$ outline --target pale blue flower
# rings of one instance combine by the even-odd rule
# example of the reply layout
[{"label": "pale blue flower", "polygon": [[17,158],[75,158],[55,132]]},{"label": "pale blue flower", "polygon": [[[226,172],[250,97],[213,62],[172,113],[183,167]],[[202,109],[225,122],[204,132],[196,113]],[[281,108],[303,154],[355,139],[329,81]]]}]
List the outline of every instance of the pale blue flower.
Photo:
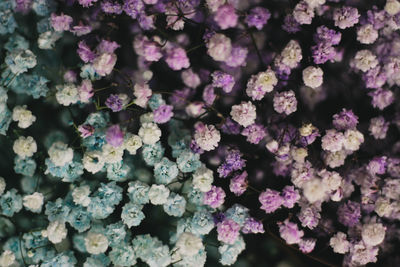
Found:
[{"label": "pale blue flower", "polygon": [[142,211],[143,206],[138,204],[132,203],[128,203],[123,206],[121,216],[123,222],[130,228],[133,226],[138,226],[145,217],[144,213]]},{"label": "pale blue flower", "polygon": [[37,165],[35,161],[31,158],[22,158],[18,156],[17,155],[14,159],[14,170],[16,173],[31,177],[34,175]]},{"label": "pale blue flower", "polygon": [[111,260],[114,265],[123,266],[131,266],[136,264],[136,260],[134,251],[132,247],[124,243],[122,243],[118,246],[112,247],[112,250],[110,251],[109,256]]},{"label": "pale blue flower", "polygon": [[200,158],[200,154],[196,154],[189,150],[185,150],[179,155],[177,159],[177,163],[179,170],[185,173],[192,172],[193,172],[198,168],[201,166]]},{"label": "pale blue flower", "polygon": [[160,162],[164,154],[165,149],[162,146],[160,142],[158,142],[153,145],[143,145],[142,153],[143,159],[149,166],[154,166],[156,163]]},{"label": "pale blue flower", "polygon": [[2,215],[6,216],[11,217],[22,209],[22,197],[18,194],[16,189],[13,188],[1,195],[0,200],[0,210]]},{"label": "pale blue flower", "polygon": [[45,206],[45,215],[47,215],[48,219],[50,222],[55,221],[66,221],[71,210],[70,206],[66,204],[66,202],[61,198],[59,198],[54,202],[49,201]]},{"label": "pale blue flower", "polygon": [[186,199],[178,194],[172,192],[169,196],[166,203],[163,206],[164,211],[169,215],[172,216],[178,217],[182,216],[185,211],[186,205]]},{"label": "pale blue flower", "polygon": [[121,221],[118,222],[113,224],[107,225],[106,229],[104,233],[106,236],[109,242],[110,246],[115,247],[113,246],[117,246],[124,241],[127,234],[125,226]]},{"label": "pale blue flower", "polygon": [[241,226],[243,226],[247,218],[249,218],[249,210],[248,208],[243,206],[243,205],[238,204],[234,204],[232,207],[227,210],[226,209],[225,215],[227,219],[231,219],[233,220]]},{"label": "pale blue flower", "polygon": [[232,245],[226,244],[223,245],[218,248],[218,250],[221,255],[220,263],[223,265],[231,265],[235,263],[239,254],[245,249],[245,243],[242,236],[240,234],[236,241]]},{"label": "pale blue flower", "polygon": [[89,229],[91,225],[91,218],[89,212],[84,208],[80,206],[79,206],[72,208],[67,218],[67,222],[74,228],[79,232],[83,232]]},{"label": "pale blue flower", "polygon": [[72,251],[65,251],[63,252],[58,254],[53,258],[47,261],[44,262],[39,266],[44,267],[54,267],[58,266],[63,267],[72,267],[76,266],[77,262],[77,261]]},{"label": "pale blue flower", "polygon": [[128,193],[128,195],[131,201],[136,204],[146,204],[149,202],[149,198],[148,193],[150,188],[147,184],[140,181],[132,181],[134,182],[129,182]]},{"label": "pale blue flower", "polygon": [[167,184],[169,183],[178,176],[179,172],[177,165],[173,162],[168,159],[168,158],[164,157],[164,158],[154,166],[154,175],[156,183],[161,184]]}]

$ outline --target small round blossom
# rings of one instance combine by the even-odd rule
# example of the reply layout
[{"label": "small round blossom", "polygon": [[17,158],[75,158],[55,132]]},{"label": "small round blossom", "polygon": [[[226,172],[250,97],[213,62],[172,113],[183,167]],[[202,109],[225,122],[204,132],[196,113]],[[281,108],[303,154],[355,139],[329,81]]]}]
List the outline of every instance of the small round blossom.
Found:
[{"label": "small round blossom", "polygon": [[246,171],[245,171],[241,174],[237,175],[231,179],[229,188],[231,192],[238,196],[242,195],[246,190],[248,185],[247,175],[248,177],[248,175]]},{"label": "small round blossom", "polygon": [[345,253],[349,251],[350,246],[350,242],[346,240],[346,234],[342,232],[338,232],[332,237],[331,238],[329,243],[335,253],[345,254]]},{"label": "small round blossom", "polygon": [[297,203],[299,201],[300,197],[299,191],[294,188],[294,186],[285,186],[282,191],[283,205],[288,208],[293,208],[296,202]]},{"label": "small round blossom", "polygon": [[272,91],[276,85],[277,85],[278,81],[276,77],[275,72],[270,69],[266,70],[268,71],[258,73],[257,75],[252,75],[247,84],[246,93],[246,94],[254,100],[261,100],[264,96],[267,93]]},{"label": "small round blossom", "polygon": [[97,74],[101,76],[105,76],[111,73],[116,63],[117,57],[114,53],[104,53],[94,59],[93,63],[93,67]]},{"label": "small round blossom", "polygon": [[37,145],[33,137],[29,136],[27,137],[21,136],[14,142],[13,147],[13,149],[16,154],[20,157],[23,158],[30,157],[34,156],[32,155],[37,152]]},{"label": "small round blossom", "polygon": [[69,16],[62,13],[59,15],[54,14],[56,13],[52,13],[51,16],[50,22],[55,31],[60,32],[64,31],[68,31],[70,28],[70,24],[71,24],[73,20],[72,17]]},{"label": "small round blossom", "polygon": [[186,86],[193,88],[197,88],[201,83],[200,76],[191,69],[187,69],[187,70],[182,71],[181,76],[182,80]]},{"label": "small round blossom", "polygon": [[305,68],[302,73],[303,77],[303,81],[305,85],[311,88],[316,88],[322,85],[323,81],[323,72],[321,68],[317,67],[310,66],[306,68]]},{"label": "small round blossom", "polygon": [[345,138],[343,134],[343,133],[337,131],[333,129],[329,129],[331,130],[327,130],[325,135],[323,136],[321,140],[322,142],[322,148],[327,151],[334,152],[340,151],[342,149]]},{"label": "small round blossom", "polygon": [[342,8],[336,8],[333,13],[333,17],[335,24],[335,26],[339,27],[341,29],[345,29],[353,26],[358,23],[360,15],[359,14],[357,8],[355,8],[347,6],[343,6]]},{"label": "small round blossom", "polygon": [[369,130],[370,134],[376,139],[385,139],[389,126],[389,122],[386,122],[384,118],[381,116],[373,118],[370,121]]},{"label": "small round blossom", "polygon": [[122,98],[121,100],[118,95],[112,94],[107,98],[106,102],[105,100],[105,105],[109,108],[114,112],[117,112],[122,110],[123,106]]},{"label": "small round blossom", "polygon": [[163,185],[159,185],[153,184],[150,188],[148,194],[150,202],[154,205],[162,205],[166,203],[170,193],[170,190],[166,187]]},{"label": "small round blossom", "polygon": [[44,201],[44,197],[42,193],[34,192],[36,193],[30,194],[32,195],[27,195],[23,197],[23,206],[29,210],[36,213],[40,213],[41,212]]},{"label": "small round blossom", "polygon": [[82,162],[84,169],[85,169],[89,172],[94,174],[102,170],[104,166],[105,163],[101,152],[97,151],[86,151],[83,156]]},{"label": "small round blossom", "polygon": [[280,195],[278,191],[273,190],[269,189],[265,189],[267,190],[263,192],[259,195],[259,202],[261,203],[261,207],[260,208],[264,210],[267,213],[271,213],[275,211],[279,208],[280,208],[283,203],[283,199]]},{"label": "small round blossom", "polygon": [[271,16],[271,14],[268,10],[268,9],[261,7],[256,7],[251,9],[245,19],[246,24],[250,27],[254,27],[260,30],[266,25],[268,21]]},{"label": "small round blossom", "polygon": [[65,223],[57,220],[51,222],[50,223],[47,228],[47,229],[42,231],[42,235],[43,237],[47,237],[51,243],[52,242],[54,244],[60,243],[67,235],[67,230],[65,226]]},{"label": "small round blossom", "polygon": [[380,88],[378,89],[377,89],[367,94],[372,97],[372,103],[373,107],[377,108],[381,110],[385,109],[387,107],[393,103],[395,98],[393,92],[390,90]]},{"label": "small round blossom", "polygon": [[195,125],[196,131],[195,129],[194,139],[201,149],[208,151],[214,150],[218,145],[218,144],[221,139],[220,132],[216,129],[214,125],[207,125],[200,122]]},{"label": "small round blossom", "polygon": [[400,12],[400,2],[399,2],[396,0],[387,0],[385,5],[384,9],[388,14],[393,16]]},{"label": "small round blossom", "polygon": [[262,222],[255,219],[251,217],[250,217],[246,219],[246,220],[241,231],[246,234],[251,233],[255,233],[253,234],[260,233],[264,233],[265,231]]},{"label": "small round blossom", "polygon": [[180,235],[178,240],[176,244],[177,252],[183,256],[192,256],[198,254],[200,250],[204,249],[204,246],[201,238],[189,232],[185,232]]},{"label": "small round blossom", "polygon": [[215,87],[222,88],[224,92],[229,93],[231,92],[233,87],[235,83],[234,77],[232,75],[225,73],[221,71],[214,71],[211,76],[212,76],[212,86]]},{"label": "small round blossom", "polygon": [[316,239],[310,238],[306,238],[308,239],[302,239],[299,243],[299,248],[303,253],[307,254],[313,251],[315,247],[316,243]]},{"label": "small round blossom", "polygon": [[358,122],[358,116],[355,115],[352,110],[343,109],[340,113],[333,115],[333,124],[336,129],[339,130],[353,129],[357,126]]},{"label": "small round blossom", "polygon": [[86,207],[90,204],[91,200],[89,196],[90,194],[90,187],[86,185],[78,187],[76,187],[72,192],[73,202],[78,205],[83,205],[81,206]]},{"label": "small round blossom", "polygon": [[100,157],[101,157],[101,160],[98,159],[97,156],[93,159],[91,160],[99,163],[99,165],[106,163],[116,163],[121,161],[122,160],[124,149],[123,151],[123,146],[121,146],[115,147],[107,143],[108,144],[103,145]]},{"label": "small round blossom", "polygon": [[228,59],[231,53],[232,48],[231,39],[222,34],[218,33],[216,33],[211,37],[207,43],[208,53],[214,60],[219,61],[224,61]]},{"label": "small round blossom", "polygon": [[221,206],[224,202],[225,198],[226,195],[224,191],[221,187],[217,187],[213,185],[211,188],[211,190],[205,193],[204,194],[203,203],[206,205],[208,205],[213,208],[217,208]]},{"label": "small round blossom", "polygon": [[168,122],[172,117],[174,115],[173,111],[173,107],[170,105],[161,105],[153,112],[154,116],[154,122],[161,124]]},{"label": "small round blossom", "polygon": [[327,190],[324,183],[319,179],[315,178],[313,179],[305,182],[303,186],[303,193],[305,197],[310,203],[314,203],[319,201],[323,201],[326,196]]},{"label": "small round blossom", "polygon": [[156,124],[152,123],[143,123],[138,133],[139,137],[141,138],[143,143],[148,145],[152,145],[159,141],[161,136],[161,131]]},{"label": "small round blossom", "polygon": [[293,11],[293,16],[296,21],[300,24],[311,24],[312,20],[314,16],[314,11],[312,7],[308,5],[309,4],[305,1],[300,1],[295,7]]},{"label": "small round blossom", "polygon": [[378,61],[375,55],[369,50],[368,50],[364,49],[366,50],[361,50],[357,52],[354,58],[354,65],[355,67],[363,72],[365,72],[377,66],[378,65]]},{"label": "small round blossom", "polygon": [[339,222],[346,226],[352,227],[358,223],[361,216],[361,211],[360,204],[356,202],[351,201],[347,201],[347,203],[345,203],[339,207],[337,211],[338,217]]},{"label": "small round blossom", "polygon": [[237,239],[239,235],[240,225],[233,220],[231,219],[227,219],[217,224],[217,226],[218,240],[228,244],[233,244]]},{"label": "small round blossom", "polygon": [[302,57],[302,51],[298,41],[294,40],[291,40],[286,46],[283,50],[281,54],[282,58],[282,63],[291,69],[297,67],[298,63],[301,61]]},{"label": "small round blossom", "polygon": [[48,151],[49,156],[51,161],[53,162],[55,166],[63,166],[67,164],[68,163],[72,162],[73,156],[73,149],[68,147],[68,145],[60,141],[59,141],[52,144]]},{"label": "small round blossom", "polygon": [[247,137],[246,140],[250,143],[254,144],[258,144],[267,134],[266,133],[266,128],[263,126],[259,124],[252,124],[244,129],[241,133],[242,135]]},{"label": "small round blossom", "polygon": [[114,147],[121,147],[124,141],[124,135],[118,124],[109,127],[106,132],[106,139],[107,143]]},{"label": "small round blossom", "polygon": [[209,169],[204,165],[203,165],[197,169],[193,174],[193,178],[192,182],[194,188],[198,189],[202,192],[207,192],[211,190],[213,181],[213,171]]},{"label": "small round blossom", "polygon": [[77,88],[79,97],[79,101],[83,103],[88,103],[92,97],[93,97],[94,93],[93,87],[91,81],[87,79],[83,79],[85,80],[82,80],[81,85]]},{"label": "small round blossom", "polygon": [[291,245],[292,244],[298,244],[301,240],[302,236],[303,238],[304,232],[301,230],[299,230],[297,224],[290,222],[287,218],[283,223],[279,223],[279,228],[280,236],[285,240],[287,244]]},{"label": "small round blossom", "polygon": [[246,102],[242,102],[241,104],[232,106],[232,108],[230,114],[232,117],[232,119],[241,125],[245,127],[246,127],[254,123],[256,118],[256,108],[249,100],[246,104]]},{"label": "small round blossom", "polygon": [[368,224],[364,224],[362,228],[362,232],[361,233],[362,239],[367,246],[376,246],[380,244],[384,241],[386,230],[386,228],[380,223],[370,223]]},{"label": "small round blossom", "polygon": [[296,111],[297,109],[297,100],[295,96],[294,91],[290,90],[289,91],[285,91],[280,93],[275,93],[273,100],[274,110],[279,113],[284,113],[288,115]]},{"label": "small round blossom", "polygon": [[343,146],[346,149],[352,151],[357,151],[362,143],[364,142],[364,137],[362,133],[356,130],[347,129],[344,135]]},{"label": "small round blossom", "polygon": [[220,6],[217,11],[214,15],[214,19],[220,27],[223,30],[237,26],[238,16],[235,11],[235,8],[230,4],[226,4],[221,6]]},{"label": "small round blossom", "polygon": [[375,29],[374,28],[372,24],[365,24],[358,29],[357,34],[357,39],[360,43],[365,44],[370,44],[374,43],[377,39],[379,35],[377,30]]},{"label": "small round blossom", "polygon": [[13,252],[9,250],[4,250],[2,254],[0,256],[0,266],[4,267],[13,266],[16,264],[16,258]]},{"label": "small round blossom", "polygon": [[21,106],[16,106],[14,107],[12,117],[13,121],[17,121],[18,123],[18,127],[22,128],[23,129],[28,128],[32,123],[36,121],[36,117],[33,115],[31,111],[27,110],[27,106],[25,105]]},{"label": "small round blossom", "polygon": [[142,148],[142,141],[140,137],[131,133],[127,133],[125,136],[124,142],[123,145],[126,150],[132,155],[135,155],[137,151],[141,146]]},{"label": "small round blossom", "polygon": [[107,250],[108,246],[108,240],[106,236],[100,233],[89,232],[84,239],[86,251],[91,254],[97,255],[98,254],[103,253]]},{"label": "small round blossom", "polygon": [[64,106],[69,106],[69,105],[77,103],[80,99],[79,91],[78,90],[76,86],[72,84],[68,84],[66,85],[60,85],[56,86],[57,91],[56,96],[58,103]]},{"label": "small round blossom", "polygon": [[185,50],[184,49],[179,47],[175,47],[168,50],[167,49],[166,59],[165,59],[167,63],[170,68],[176,71],[181,70],[181,69],[190,67],[190,63]]}]

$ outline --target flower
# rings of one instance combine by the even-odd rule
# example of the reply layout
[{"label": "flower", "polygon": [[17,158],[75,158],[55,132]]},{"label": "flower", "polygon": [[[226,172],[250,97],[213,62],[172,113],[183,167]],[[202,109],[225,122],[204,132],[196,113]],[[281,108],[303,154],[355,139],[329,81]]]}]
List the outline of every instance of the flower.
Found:
[{"label": "flower", "polygon": [[29,136],[27,137],[21,136],[14,142],[13,147],[13,149],[16,154],[20,157],[23,158],[30,157],[34,156],[32,155],[37,152],[37,145],[33,137]]},{"label": "flower", "polygon": [[232,106],[232,108],[230,114],[232,117],[232,119],[241,125],[245,127],[246,127],[254,123],[256,118],[256,108],[249,100],[246,104],[246,102],[242,102],[241,104]]},{"label": "flower", "polygon": [[214,150],[218,145],[218,144],[221,139],[220,133],[219,132],[215,127],[214,125],[206,125],[200,122],[195,125],[196,130],[195,131],[194,137],[197,144],[202,149],[208,151]]},{"label": "flower", "polygon": [[89,231],[84,240],[85,242],[85,246],[88,253],[96,255],[102,253],[103,253],[107,250],[108,246],[108,240],[106,236],[100,233],[96,233]]}]

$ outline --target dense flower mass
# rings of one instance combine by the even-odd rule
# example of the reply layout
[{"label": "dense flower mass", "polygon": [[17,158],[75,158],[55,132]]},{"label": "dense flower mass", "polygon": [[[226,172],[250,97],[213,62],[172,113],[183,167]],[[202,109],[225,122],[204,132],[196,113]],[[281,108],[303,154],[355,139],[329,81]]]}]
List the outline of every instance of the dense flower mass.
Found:
[{"label": "dense flower mass", "polygon": [[97,266],[193,267],[226,265],[249,266],[296,266],[276,255],[276,241],[296,250],[307,266],[314,266],[315,261],[330,266],[362,266],[373,263],[382,266],[400,266],[398,254],[400,207],[400,52],[400,0],[359,1],[355,0],[186,0],[0,0],[0,266]]}]

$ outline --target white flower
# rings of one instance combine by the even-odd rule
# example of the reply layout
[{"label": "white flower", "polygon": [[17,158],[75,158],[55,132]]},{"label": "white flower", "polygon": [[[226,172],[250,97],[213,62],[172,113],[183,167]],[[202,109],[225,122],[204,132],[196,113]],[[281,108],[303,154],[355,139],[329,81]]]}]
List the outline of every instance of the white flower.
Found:
[{"label": "white flower", "polygon": [[112,54],[108,53],[104,53],[94,59],[93,63],[93,67],[97,74],[99,74],[101,76],[105,76],[111,73],[115,65],[117,58],[117,57],[113,52]]},{"label": "white flower", "polygon": [[190,117],[194,118],[198,117],[204,113],[205,113],[204,104],[203,102],[199,102],[195,101],[197,102],[192,102],[185,107],[185,111]]},{"label": "white flower", "polygon": [[84,240],[85,242],[85,246],[88,253],[97,255],[98,254],[103,253],[107,250],[108,246],[108,240],[106,236],[100,233],[89,232],[86,236]]},{"label": "white flower", "polygon": [[300,163],[304,162],[305,158],[307,157],[308,153],[307,149],[305,148],[299,147],[301,148],[293,147],[291,150],[291,155],[293,159],[297,162],[301,162]]},{"label": "white flower", "polygon": [[33,154],[37,152],[37,145],[34,139],[30,136],[26,137],[21,136],[14,142],[13,147],[13,149],[16,154],[22,158],[30,157],[34,155]]},{"label": "white flower", "polygon": [[4,193],[6,185],[5,179],[2,177],[0,177],[0,196]]},{"label": "white flower", "polygon": [[242,102],[241,104],[232,106],[232,108],[230,114],[232,117],[232,119],[244,127],[246,127],[254,123],[256,118],[256,108],[249,100],[246,104],[246,102]]},{"label": "white flower", "polygon": [[325,163],[326,164],[331,168],[335,168],[343,165],[345,160],[347,156],[347,154],[345,150],[339,150],[341,151],[331,152],[327,152],[323,154],[323,158]]},{"label": "white flower", "polygon": [[142,141],[140,137],[131,133],[127,133],[125,136],[123,147],[132,155],[135,155],[137,150],[141,147],[142,147]]},{"label": "white flower", "polygon": [[372,247],[372,246],[376,246],[382,243],[385,237],[386,229],[381,223],[371,223],[363,225],[361,236],[362,235],[363,240],[366,245]]},{"label": "white flower", "polygon": [[331,172],[327,171],[324,169],[318,174],[323,177],[322,182],[324,183],[325,187],[331,191],[334,191],[338,189],[342,183],[342,178],[339,173],[335,172],[336,171]]},{"label": "white flower", "polygon": [[316,178],[310,180],[305,182],[303,186],[303,192],[305,197],[310,203],[314,203],[318,201],[323,201],[326,196],[326,189],[325,185],[320,179]]},{"label": "white flower", "polygon": [[323,81],[323,72],[321,68],[317,67],[309,66],[303,70],[302,75],[304,84],[309,87],[314,89],[322,85]]},{"label": "white flower", "polygon": [[150,202],[154,205],[162,205],[166,203],[169,195],[170,194],[170,190],[166,187],[164,185],[160,185],[154,184],[150,187],[148,194]]},{"label": "white flower", "polygon": [[102,153],[98,151],[91,151],[89,152],[85,152],[84,157],[83,155],[82,163],[85,169],[89,172],[90,172],[94,174],[100,171],[104,166],[104,161],[102,155]]},{"label": "white flower", "polygon": [[115,147],[114,147],[109,144],[105,144],[102,148],[102,155],[101,157],[103,162],[106,163],[116,163],[122,161],[124,150],[123,146]]},{"label": "white flower", "polygon": [[384,9],[389,15],[395,15],[400,12],[400,3],[396,0],[387,0]]},{"label": "white flower", "polygon": [[141,124],[146,123],[153,123],[154,121],[154,114],[153,112],[150,112],[146,113],[140,116],[140,122]]},{"label": "white flower", "polygon": [[246,93],[246,94],[254,100],[261,100],[264,96],[267,93],[272,91],[278,82],[277,78],[276,77],[275,72],[270,69],[266,70],[268,71],[258,73],[257,75],[252,75],[247,84]]},{"label": "white flower", "polygon": [[224,61],[228,59],[231,54],[232,47],[230,38],[229,38],[222,34],[218,33],[215,33],[209,40],[207,44],[208,52],[207,50],[208,53],[214,60],[219,61]]},{"label": "white flower", "polygon": [[49,156],[51,161],[57,166],[64,166],[68,163],[72,162],[73,156],[73,150],[72,148],[68,148],[68,145],[60,141],[57,141],[52,144],[48,151]]},{"label": "white flower", "polygon": [[1,254],[0,259],[0,266],[3,267],[7,267],[12,265],[17,262],[15,262],[15,256],[13,252],[9,250],[6,250]]},{"label": "white flower", "polygon": [[147,83],[136,83],[134,87],[134,91],[133,94],[136,98],[134,101],[136,105],[137,105],[144,108],[147,106],[148,101],[150,98],[152,94],[152,91]]},{"label": "white flower", "polygon": [[357,130],[355,130],[347,129],[344,135],[345,139],[344,138],[343,144],[344,148],[351,151],[357,151],[362,143],[364,142],[364,137],[362,133]]},{"label": "white flower", "polygon": [[27,110],[27,106],[25,105],[21,106],[16,106],[14,107],[12,117],[13,121],[18,121],[18,127],[25,129],[32,125],[32,123],[36,121],[36,117],[34,116],[30,110]]},{"label": "white flower", "polygon": [[218,144],[221,139],[220,132],[216,129],[214,125],[207,125],[200,123],[202,124],[198,124],[194,135],[194,138],[197,144],[202,149],[206,151],[210,151],[215,149],[218,145]]},{"label": "white flower", "polygon": [[199,251],[200,250],[204,248],[204,246],[202,242],[202,239],[189,232],[185,232],[180,235],[180,236],[176,244],[176,246],[179,252],[182,256],[192,256],[198,253]]},{"label": "white flower", "polygon": [[296,67],[301,60],[302,58],[302,53],[301,48],[298,42],[294,40],[291,40],[286,46],[283,50],[281,54],[282,58],[282,63],[292,69]]},{"label": "white flower", "polygon": [[379,35],[377,30],[375,30],[372,24],[365,24],[358,29],[357,34],[357,39],[360,43],[365,44],[370,44],[374,43],[377,39]]},{"label": "white flower", "polygon": [[42,235],[43,237],[47,237],[49,240],[50,241],[55,244],[60,243],[67,235],[67,230],[65,226],[65,223],[60,221],[53,221],[48,225],[47,229],[42,231]]},{"label": "white flower", "polygon": [[56,98],[59,104],[66,106],[77,103],[80,99],[79,93],[77,88],[76,86],[72,84],[67,84],[69,85],[60,85],[56,86],[57,91],[56,96]]},{"label": "white flower", "polygon": [[379,197],[375,202],[375,206],[374,211],[381,217],[385,217],[390,216],[393,210],[392,206],[391,205],[390,200],[387,199],[382,197]]},{"label": "white flower", "polygon": [[361,50],[357,52],[354,59],[354,65],[355,67],[363,72],[365,72],[377,66],[378,65],[378,61],[375,55],[369,50]]},{"label": "white flower", "polygon": [[78,205],[83,205],[81,206],[86,207],[90,204],[91,200],[89,196],[90,194],[90,187],[86,185],[82,186],[74,188],[73,193],[72,191],[73,202]]},{"label": "white flower", "polygon": [[36,192],[30,195],[27,195],[23,197],[23,203],[24,207],[31,211],[36,213],[40,213],[41,212],[44,201],[44,197],[42,193]]},{"label": "white flower", "polygon": [[152,145],[159,141],[161,136],[161,131],[158,126],[154,123],[143,123],[140,129],[139,130],[138,134],[144,144]]},{"label": "white flower", "polygon": [[330,246],[334,249],[332,250],[336,253],[344,254],[349,251],[350,245],[349,241],[347,241],[346,236],[347,235],[341,232],[338,232],[337,234],[333,236],[330,240]]},{"label": "white flower", "polygon": [[304,0],[308,5],[311,8],[315,8],[320,6],[324,4],[326,0]]},{"label": "white flower", "polygon": [[197,169],[193,174],[193,179],[192,183],[194,188],[198,189],[202,192],[206,192],[210,191],[212,186],[213,180],[213,171],[209,169],[204,165],[203,165]]}]

